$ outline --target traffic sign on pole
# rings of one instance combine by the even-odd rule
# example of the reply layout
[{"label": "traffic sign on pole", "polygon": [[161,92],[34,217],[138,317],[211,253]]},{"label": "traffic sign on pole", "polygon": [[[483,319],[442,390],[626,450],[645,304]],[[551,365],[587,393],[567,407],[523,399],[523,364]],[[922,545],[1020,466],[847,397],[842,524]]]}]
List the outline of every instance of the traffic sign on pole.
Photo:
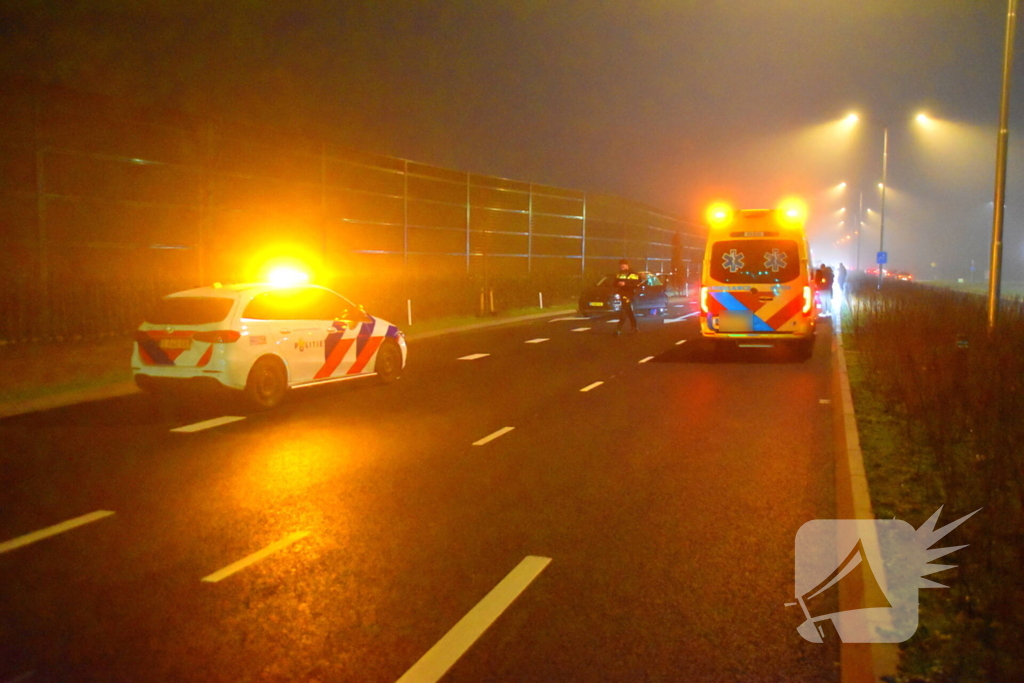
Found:
[{"label": "traffic sign on pole", "polygon": [[879,251],[877,254],[876,264],[883,265],[887,263],[887,251]]}]

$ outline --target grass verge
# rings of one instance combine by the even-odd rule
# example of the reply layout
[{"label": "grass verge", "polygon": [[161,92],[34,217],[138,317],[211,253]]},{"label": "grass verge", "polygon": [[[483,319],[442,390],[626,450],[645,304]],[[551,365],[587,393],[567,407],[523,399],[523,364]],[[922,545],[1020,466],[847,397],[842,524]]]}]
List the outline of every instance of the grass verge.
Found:
[{"label": "grass verge", "polygon": [[[1006,646],[1016,629],[994,605],[1015,595],[1001,570],[999,550],[977,539],[992,532],[981,527],[980,515],[935,546],[948,547],[970,542],[970,546],[940,559],[935,563],[956,566],[926,577],[950,588],[946,589],[919,589],[919,625],[916,634],[900,646],[900,661],[897,675],[889,683],[973,683],[1020,680],[1021,660]],[[934,512],[957,496],[946,488],[937,455],[929,444],[928,431],[933,427],[911,417],[905,404],[886,395],[882,383],[886,374],[899,372],[888,355],[889,365],[879,366],[859,345],[858,335],[849,333],[851,327],[844,318],[843,341],[868,483],[876,519],[903,519],[918,529]],[[973,453],[968,445],[943,443],[946,458],[952,454],[959,460],[973,460]],[[948,508],[942,511],[936,529],[957,518]],[[863,341],[878,344],[877,340],[865,335]],[[964,534],[976,534],[966,542]]]}]

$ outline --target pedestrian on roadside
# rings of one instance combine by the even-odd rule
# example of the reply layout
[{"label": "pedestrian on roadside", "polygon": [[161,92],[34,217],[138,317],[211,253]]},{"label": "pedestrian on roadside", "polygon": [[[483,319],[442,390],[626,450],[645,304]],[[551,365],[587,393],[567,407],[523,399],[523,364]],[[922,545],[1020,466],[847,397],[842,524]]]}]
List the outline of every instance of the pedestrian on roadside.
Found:
[{"label": "pedestrian on roadside", "polygon": [[845,297],[845,287],[847,279],[847,270],[844,265],[840,262],[838,266],[837,273],[837,281],[841,296]]},{"label": "pedestrian on roadside", "polygon": [[620,335],[627,317],[631,325],[631,333],[638,333],[638,327],[632,307],[632,301],[635,291],[640,279],[638,274],[632,271],[627,260],[622,258],[619,263],[619,271],[615,279],[616,290],[620,297],[621,305],[618,323],[615,335]]}]

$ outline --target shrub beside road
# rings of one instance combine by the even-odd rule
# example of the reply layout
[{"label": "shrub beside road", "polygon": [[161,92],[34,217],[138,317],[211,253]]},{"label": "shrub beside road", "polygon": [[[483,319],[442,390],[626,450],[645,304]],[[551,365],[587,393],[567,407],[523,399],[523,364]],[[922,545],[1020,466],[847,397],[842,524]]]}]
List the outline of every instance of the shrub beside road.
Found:
[{"label": "shrub beside road", "polygon": [[1024,662],[1017,653],[1024,634],[1024,511],[1024,302],[1004,302],[999,329],[988,335],[983,296],[909,283],[888,282],[878,291],[873,280],[853,281],[848,306],[844,311],[844,338],[865,461],[875,511],[879,518],[897,517],[919,527],[938,507],[944,506],[937,528],[981,507],[982,511],[936,545],[940,547],[970,545],[934,562],[958,566],[927,577],[951,589],[921,589],[921,623],[916,635],[903,645],[898,682],[1024,681]]}]

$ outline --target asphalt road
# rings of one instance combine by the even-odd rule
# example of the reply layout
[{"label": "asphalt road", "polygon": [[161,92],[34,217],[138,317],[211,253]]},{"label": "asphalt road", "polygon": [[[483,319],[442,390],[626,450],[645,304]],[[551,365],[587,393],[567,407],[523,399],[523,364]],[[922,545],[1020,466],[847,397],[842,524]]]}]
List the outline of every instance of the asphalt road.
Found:
[{"label": "asphalt road", "polygon": [[[808,363],[758,350],[716,358],[701,344],[695,318],[669,323],[640,319],[641,334],[615,337],[605,321],[545,320],[413,342],[405,378],[387,387],[365,380],[297,391],[277,410],[250,415],[220,397],[163,404],[135,395],[0,421],[0,670],[0,682],[99,681],[432,681],[451,664],[443,681],[838,681],[838,647],[805,643],[795,631],[801,615],[782,603],[793,600],[793,547],[796,531],[806,520],[834,517],[834,482],[827,323]],[[114,512],[48,538],[11,548],[11,540],[96,511]],[[170,431],[224,415],[245,418],[195,432]],[[219,572],[265,548],[270,551],[233,573]]]}]

